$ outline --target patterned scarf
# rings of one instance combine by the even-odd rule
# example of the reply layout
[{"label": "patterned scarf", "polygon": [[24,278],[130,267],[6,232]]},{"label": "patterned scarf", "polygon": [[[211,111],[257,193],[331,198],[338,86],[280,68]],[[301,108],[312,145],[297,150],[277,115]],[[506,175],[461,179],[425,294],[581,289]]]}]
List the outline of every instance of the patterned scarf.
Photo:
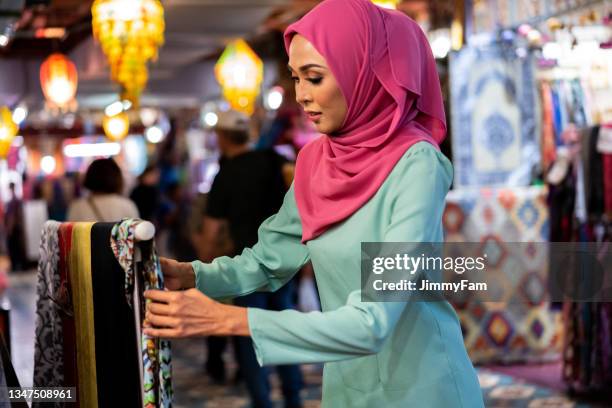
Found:
[{"label": "patterned scarf", "polygon": [[[140,338],[143,361],[144,391],[144,408],[161,407],[171,407],[172,399],[171,366],[171,357],[170,342],[145,335],[141,331]],[[111,235],[111,247],[116,258],[125,272],[125,289],[126,301],[132,306],[132,295],[134,287],[135,274],[134,270],[135,228],[139,221],[130,219],[124,219],[113,227]],[[156,289],[162,290],[164,288],[163,277],[160,264],[154,248],[153,242],[147,251],[143,251],[143,257],[140,268],[144,285],[143,290]],[[136,306],[144,313],[139,314],[143,320],[145,307],[141,304]],[[138,324],[142,327],[142,321]]]},{"label": "patterned scarf", "polygon": [[[41,237],[38,267],[38,274],[36,320],[35,351],[34,378],[33,383],[35,387],[64,387],[63,362],[63,336],[61,315],[63,306],[59,303],[60,277],[58,272],[59,252],[58,232],[60,224],[54,221],[47,221],[44,226]],[[60,403],[55,403],[54,406],[59,407]]]}]

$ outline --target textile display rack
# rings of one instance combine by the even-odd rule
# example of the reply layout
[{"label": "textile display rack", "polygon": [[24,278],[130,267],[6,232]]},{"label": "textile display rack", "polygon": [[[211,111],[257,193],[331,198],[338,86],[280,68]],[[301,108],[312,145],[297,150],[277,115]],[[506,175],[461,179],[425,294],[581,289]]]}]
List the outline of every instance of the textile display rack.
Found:
[{"label": "textile display rack", "polygon": [[[171,360],[169,341],[148,337],[142,330],[145,308],[144,290],[163,289],[163,278],[154,245],[155,228],[150,222],[132,219],[125,219],[116,223],[58,223],[50,220],[45,224],[41,239],[39,268],[34,375],[34,387],[76,387],[76,406],[91,408],[114,406],[139,407],[170,407],[172,403]],[[56,402],[53,407],[63,407],[64,403]],[[32,407],[43,406],[35,401]]]}]

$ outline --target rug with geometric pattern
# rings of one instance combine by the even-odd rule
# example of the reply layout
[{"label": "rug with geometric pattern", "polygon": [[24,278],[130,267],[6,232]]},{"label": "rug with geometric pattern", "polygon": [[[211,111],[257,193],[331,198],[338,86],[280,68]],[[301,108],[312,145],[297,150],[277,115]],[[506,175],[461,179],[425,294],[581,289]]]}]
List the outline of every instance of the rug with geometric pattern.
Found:
[{"label": "rug with geometric pattern", "polygon": [[[200,339],[187,339],[189,340],[173,341],[173,378],[175,398],[173,406],[179,408],[249,408],[248,396],[243,385],[231,385],[221,386],[212,384],[204,373],[203,367],[205,359],[204,341]],[[501,408],[603,408],[604,405],[579,404],[574,402],[559,392],[548,388],[532,384],[484,369],[478,369],[479,377],[486,407]],[[320,407],[321,389],[321,366],[315,365],[301,366],[304,377],[303,401],[305,408],[313,408]],[[275,375],[271,375],[270,380],[273,386],[272,397],[276,408],[283,407],[279,382]],[[225,353],[230,379],[237,366],[232,362],[230,353]]]}]

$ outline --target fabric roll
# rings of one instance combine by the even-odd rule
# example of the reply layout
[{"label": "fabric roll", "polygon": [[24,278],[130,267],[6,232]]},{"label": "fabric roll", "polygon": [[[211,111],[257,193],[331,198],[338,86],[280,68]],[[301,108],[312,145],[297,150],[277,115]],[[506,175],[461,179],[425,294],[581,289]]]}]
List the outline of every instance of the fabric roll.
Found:
[{"label": "fabric roll", "polygon": [[[62,316],[63,311],[58,301],[60,289],[60,278],[58,269],[59,263],[59,242],[58,235],[60,224],[54,221],[47,221],[44,226],[41,236],[37,278],[37,295],[35,344],[34,373],[33,386],[38,387],[62,387],[64,382]],[[59,407],[61,403],[56,403],[52,406]]]},{"label": "fabric roll", "polygon": [[[74,316],[71,293],[72,289],[69,271],[70,255],[72,247],[72,236],[74,225],[73,223],[61,223],[58,236],[60,257],[58,266],[60,279],[60,287],[57,302],[62,312],[61,319],[62,321],[64,370],[63,374],[65,387],[76,387],[78,396],[79,385],[77,380],[78,376],[76,349],[76,336]],[[75,404],[76,408],[81,407],[78,398]]]},{"label": "fabric roll", "polygon": [[95,346],[98,404],[101,407],[115,407],[124,406],[133,407],[142,406],[139,375],[138,356],[136,348],[136,334],[132,312],[124,297],[124,281],[125,273],[116,260],[109,244],[113,223],[95,223],[91,230],[91,256],[95,333]]},{"label": "fabric roll", "polygon": [[75,327],[77,335],[76,342],[78,377],[78,396],[81,406],[89,408],[98,408],[98,402],[95,345],[94,308],[93,299],[91,256],[91,230],[94,223],[75,223],[72,235],[72,247],[69,258],[69,271],[72,290],[72,301],[74,313]]},{"label": "fabric roll", "polygon": [[[137,244],[135,238],[135,230],[138,220],[126,219],[114,226],[111,235],[111,247],[115,256],[125,273],[124,295],[127,302],[135,308],[140,308],[140,318],[144,318],[145,305],[140,300],[132,304],[132,296],[136,279],[143,282],[144,290],[164,288],[162,271],[155,250],[153,242],[139,243],[141,252],[141,260],[137,260],[135,256],[135,249]],[[152,407],[172,407],[171,358],[170,341],[150,337],[141,332],[139,334],[141,343],[143,367],[144,397],[143,406],[147,408]],[[142,321],[140,323],[139,327],[142,327]]]}]

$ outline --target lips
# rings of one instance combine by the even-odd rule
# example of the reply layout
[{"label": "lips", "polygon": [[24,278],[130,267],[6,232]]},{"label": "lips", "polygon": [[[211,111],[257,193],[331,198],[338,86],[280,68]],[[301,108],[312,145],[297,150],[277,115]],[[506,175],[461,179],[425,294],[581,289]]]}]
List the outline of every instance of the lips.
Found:
[{"label": "lips", "polygon": [[308,118],[314,122],[318,121],[321,118],[322,114],[321,112],[306,112]]}]

